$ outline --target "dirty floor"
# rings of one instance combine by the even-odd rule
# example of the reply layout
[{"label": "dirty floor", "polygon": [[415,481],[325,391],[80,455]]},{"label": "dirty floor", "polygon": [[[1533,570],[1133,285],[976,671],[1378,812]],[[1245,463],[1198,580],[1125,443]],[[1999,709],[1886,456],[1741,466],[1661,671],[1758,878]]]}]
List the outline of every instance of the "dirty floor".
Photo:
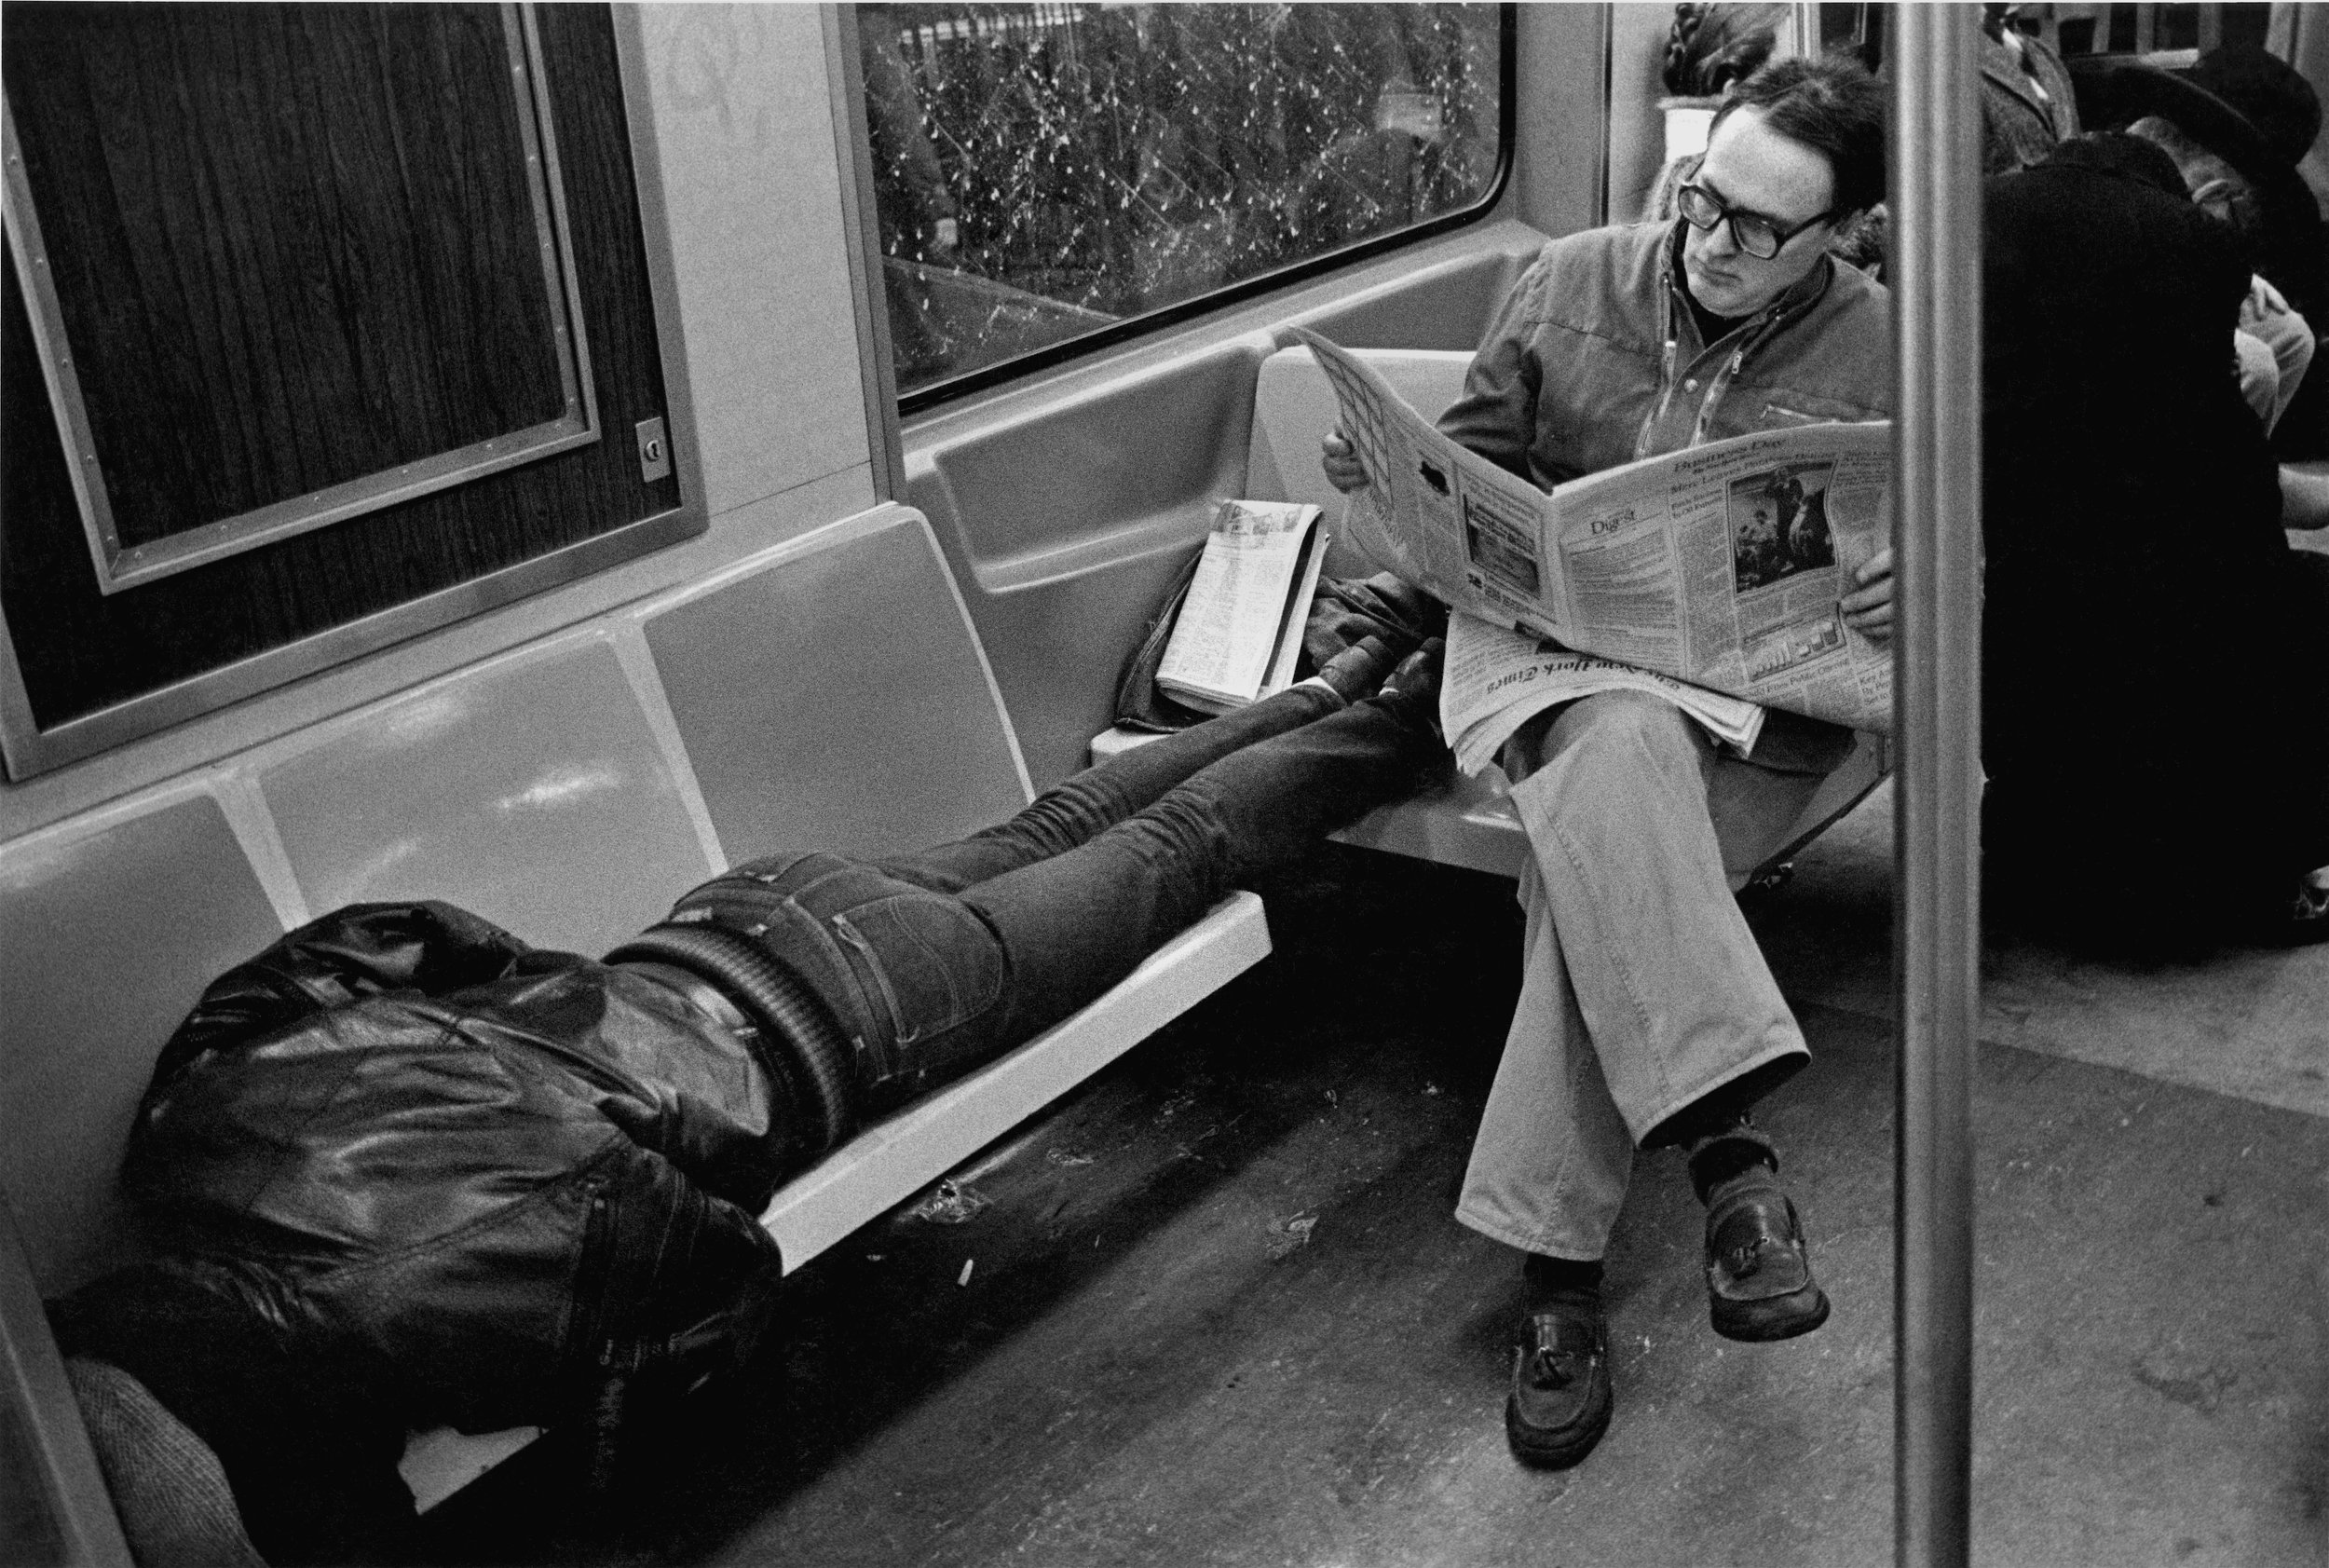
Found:
[{"label": "dirty floor", "polygon": [[[544,1442],[432,1516],[429,1549],[443,1561],[796,1563],[835,1568],[1009,1564],[1867,1568],[1892,1560],[1890,804],[1883,792],[1816,846],[1753,916],[1817,1057],[1759,1116],[1780,1141],[1835,1316],[1817,1335],[1774,1347],[1727,1343],[1706,1326],[1695,1205],[1672,1155],[1642,1159],[1609,1268],[1617,1417],[1598,1452],[1569,1474],[1532,1474],[1509,1461],[1499,1424],[1519,1276],[1513,1255],[1449,1218],[1516,985],[1519,928],[1506,882],[1338,847],[1266,888],[1277,954],[912,1207],[832,1250],[788,1283],[786,1336],[741,1378],[650,1424],[606,1494],[579,1488],[574,1453]],[[2323,1565],[2329,1549],[2329,947],[2145,969],[2006,943],[1991,951],[1979,1073],[1976,1561],[1986,1565]]]}]

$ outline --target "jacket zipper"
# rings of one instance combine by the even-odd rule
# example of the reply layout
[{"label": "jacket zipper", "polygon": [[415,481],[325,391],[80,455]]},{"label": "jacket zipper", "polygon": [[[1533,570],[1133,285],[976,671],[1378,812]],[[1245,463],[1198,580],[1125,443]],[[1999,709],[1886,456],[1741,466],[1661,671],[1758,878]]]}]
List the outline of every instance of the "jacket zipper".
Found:
[{"label": "jacket zipper", "polygon": [[[1679,369],[1679,299],[1670,256],[1661,256],[1660,266],[1663,340],[1659,397],[1638,431],[1633,457],[1637,461],[1653,454],[1656,434],[1672,404]],[[1741,331],[1747,334],[1715,376],[1698,405],[1688,447],[1706,443],[1713,414],[1747,357],[1784,322],[1791,312],[1784,304],[1775,303],[1758,325]]]}]

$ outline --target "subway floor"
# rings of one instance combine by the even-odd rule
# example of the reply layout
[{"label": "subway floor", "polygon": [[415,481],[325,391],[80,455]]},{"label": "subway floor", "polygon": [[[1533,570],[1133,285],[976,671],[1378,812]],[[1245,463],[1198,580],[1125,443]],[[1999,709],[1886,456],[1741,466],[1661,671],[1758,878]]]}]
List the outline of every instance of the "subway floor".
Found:
[{"label": "subway floor", "polygon": [[[1500,1423],[1519,1281],[1515,1256],[1449,1217],[1516,986],[1519,922],[1508,882],[1337,847],[1267,887],[1275,955],[932,1193],[828,1253],[788,1283],[783,1337],[744,1373],[636,1433],[614,1486],[587,1493],[575,1453],[545,1441],[431,1516],[429,1551],[444,1561],[801,1563],[805,1565],[1218,1564],[1865,1567],[1892,1560],[1890,798],[1882,791],[1815,846],[1751,913],[1816,1055],[1758,1117],[1780,1142],[1834,1316],[1811,1337],[1766,1347],[1721,1341],[1706,1324],[1696,1208],[1674,1155],[1642,1158],[1609,1265],[1616,1419],[1600,1449],[1575,1471],[1535,1474],[1508,1459]],[[1987,1565],[2329,1564],[2329,946],[2139,967],[2008,941],[1990,949],[1979,1071],[1975,1561]]]}]

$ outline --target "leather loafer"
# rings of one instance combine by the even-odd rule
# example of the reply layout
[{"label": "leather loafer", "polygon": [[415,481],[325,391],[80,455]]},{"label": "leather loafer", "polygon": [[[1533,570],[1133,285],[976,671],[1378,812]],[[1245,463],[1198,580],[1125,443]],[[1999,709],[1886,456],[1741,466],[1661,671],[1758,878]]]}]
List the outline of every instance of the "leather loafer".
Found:
[{"label": "leather loafer", "polygon": [[1598,1302],[1556,1299],[1535,1308],[1523,1319],[1505,1415],[1508,1440],[1515,1457],[1534,1467],[1557,1469],[1576,1466],[1591,1452],[1610,1424],[1613,1403],[1603,1313]]},{"label": "leather loafer", "polygon": [[1831,1304],[1813,1278],[1798,1211],[1767,1168],[1756,1167],[1724,1181],[1710,1193],[1705,1231],[1705,1263],[1712,1328],[1727,1339],[1752,1342],[1776,1341],[1809,1332],[1826,1321]]}]

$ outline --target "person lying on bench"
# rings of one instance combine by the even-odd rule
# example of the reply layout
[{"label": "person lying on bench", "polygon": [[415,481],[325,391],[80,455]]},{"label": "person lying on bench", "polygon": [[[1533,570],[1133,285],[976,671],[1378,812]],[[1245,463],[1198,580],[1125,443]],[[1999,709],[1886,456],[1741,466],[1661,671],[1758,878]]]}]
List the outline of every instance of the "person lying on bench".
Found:
[{"label": "person lying on bench", "polygon": [[[1437,644],[1411,652],[1369,637],[1290,690],[1120,756],[1055,786],[1008,821],[957,842],[892,859],[788,852],[745,863],[685,894],[668,919],[599,961],[532,948],[476,917],[442,903],[349,907],[299,929],[212,983],[165,1048],[132,1129],[123,1177],[157,1255],[83,1288],[50,1312],[75,1374],[116,1496],[138,1492],[158,1450],[232,1488],[207,1517],[242,1520],[258,1549],[276,1561],[383,1560],[413,1514],[395,1468],[407,1430],[592,1423],[606,1437],[627,1394],[687,1388],[738,1360],[766,1318],[782,1260],[756,1218],[783,1182],[857,1124],[1027,1041],[1095,1000],[1237,887],[1430,778],[1446,754],[1437,730]],[[122,1499],[131,1527],[153,1500]]]}]

